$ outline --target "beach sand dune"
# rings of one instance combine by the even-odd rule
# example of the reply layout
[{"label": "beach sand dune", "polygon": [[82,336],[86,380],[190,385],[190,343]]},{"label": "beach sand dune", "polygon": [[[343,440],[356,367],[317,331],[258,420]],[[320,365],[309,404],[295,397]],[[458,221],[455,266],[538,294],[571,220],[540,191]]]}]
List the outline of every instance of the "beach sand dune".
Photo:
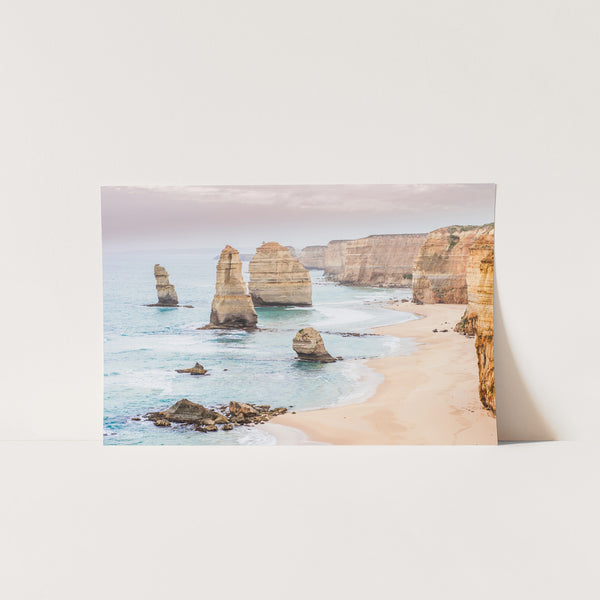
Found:
[{"label": "beach sand dune", "polygon": [[378,387],[374,396],[363,403],[283,415],[271,422],[301,430],[311,441],[334,444],[372,445],[427,444],[497,444],[496,421],[494,416],[481,405],[478,395],[478,374],[474,340],[454,332],[453,328],[464,312],[465,305],[394,303],[390,308],[414,313],[419,319],[374,329],[375,333],[412,338],[418,343],[417,350],[408,356],[395,356],[369,360],[367,364],[384,376],[384,380]]}]

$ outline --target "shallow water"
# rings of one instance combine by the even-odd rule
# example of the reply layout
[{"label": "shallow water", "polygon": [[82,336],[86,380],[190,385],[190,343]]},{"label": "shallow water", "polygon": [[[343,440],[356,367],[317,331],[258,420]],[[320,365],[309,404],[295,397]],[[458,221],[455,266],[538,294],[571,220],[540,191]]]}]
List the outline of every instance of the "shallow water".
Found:
[{"label": "shallow water", "polygon": [[[225,404],[232,400],[286,407],[296,411],[325,407],[340,403],[361,402],[374,393],[382,377],[367,367],[361,359],[389,355],[409,354],[415,347],[411,340],[385,336],[343,337],[342,332],[367,333],[370,328],[411,319],[413,315],[387,310],[377,303],[388,299],[410,297],[410,290],[347,287],[324,281],[321,271],[311,271],[313,286],[313,307],[257,308],[259,332],[197,330],[208,322],[214,289],[217,249],[205,250],[104,253],[104,444],[191,444],[195,445],[274,444],[275,439],[259,428],[240,427],[230,432],[201,434],[188,427],[157,428],[152,423],[130,419],[150,411],[164,409],[183,397],[210,407]],[[333,356],[342,356],[345,360],[329,364],[315,364],[298,361],[292,349],[292,340],[298,329],[311,325],[321,332],[327,349]],[[152,267],[157,262],[166,267],[178,294],[180,304],[191,304],[195,308],[164,308],[143,306],[157,301]],[[198,377],[176,373],[174,369],[191,367],[197,361],[209,370],[209,375]],[[248,263],[244,263],[246,281]]]}]

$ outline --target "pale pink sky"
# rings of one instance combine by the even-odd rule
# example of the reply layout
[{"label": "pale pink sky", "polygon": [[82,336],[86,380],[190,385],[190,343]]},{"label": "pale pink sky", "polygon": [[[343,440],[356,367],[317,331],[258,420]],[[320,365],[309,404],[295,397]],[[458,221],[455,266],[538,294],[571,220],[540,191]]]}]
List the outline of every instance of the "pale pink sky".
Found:
[{"label": "pale pink sky", "polygon": [[333,239],[351,239],[376,234],[428,232],[439,227],[450,225],[475,225],[492,222],[494,218],[495,184],[402,185],[367,185],[196,186],[176,187],[102,187],[103,242],[105,249],[218,248],[228,243],[240,249],[251,249],[265,241],[275,241],[300,248],[307,245],[324,244]]}]

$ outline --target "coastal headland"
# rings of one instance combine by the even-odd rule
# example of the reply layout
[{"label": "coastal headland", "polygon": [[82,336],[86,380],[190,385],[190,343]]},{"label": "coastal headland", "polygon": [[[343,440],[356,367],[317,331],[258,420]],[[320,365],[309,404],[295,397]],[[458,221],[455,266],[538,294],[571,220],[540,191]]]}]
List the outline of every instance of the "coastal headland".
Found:
[{"label": "coastal headland", "polygon": [[465,305],[443,304],[418,305],[411,303],[396,303],[388,305],[389,309],[411,312],[420,318],[406,322],[374,329],[374,333],[414,339],[419,346],[410,356],[393,356],[368,360],[367,365],[384,376],[384,380],[378,387],[374,396],[359,404],[346,405],[282,415],[274,419],[271,423],[291,427],[304,433],[308,441],[342,445],[461,444],[496,444],[496,422],[493,414],[482,405],[478,392],[479,380],[476,352],[473,340],[454,331],[454,327],[465,311]]}]

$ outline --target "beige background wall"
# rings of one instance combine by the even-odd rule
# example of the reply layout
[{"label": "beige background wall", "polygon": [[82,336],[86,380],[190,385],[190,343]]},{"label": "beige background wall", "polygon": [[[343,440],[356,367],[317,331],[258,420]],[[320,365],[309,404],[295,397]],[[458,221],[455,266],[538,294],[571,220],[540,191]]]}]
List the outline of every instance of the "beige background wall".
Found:
[{"label": "beige background wall", "polygon": [[[117,184],[497,182],[497,361],[498,421],[501,439],[596,440],[599,416],[597,282],[598,224],[598,4],[590,1],[315,1],[73,2],[58,1],[3,4],[0,22],[0,167],[2,286],[0,434],[2,455],[8,489],[6,555],[15,597],[76,597],[90,577],[96,582],[88,594],[143,590],[146,598],[181,591],[182,579],[166,580],[160,569],[182,564],[202,580],[205,560],[219,577],[230,577],[222,565],[242,561],[242,580],[209,579],[205,591],[237,591],[266,578],[261,597],[335,597],[336,585],[344,597],[390,597],[403,580],[413,599],[428,591],[462,589],[462,598],[511,594],[513,581],[521,591],[567,594],[567,580],[585,590],[586,540],[592,504],[574,507],[575,495],[592,499],[586,465],[590,452],[525,447],[492,449],[258,449],[197,452],[183,449],[102,449],[90,442],[101,440],[102,370],[100,186]],[[193,507],[215,516],[208,524],[142,526],[180,507]],[[26,440],[82,441],[76,444],[21,444]],[[261,524],[241,518],[248,507]],[[569,564],[572,571],[563,581],[559,567]],[[291,590],[278,596],[273,583]]]}]

